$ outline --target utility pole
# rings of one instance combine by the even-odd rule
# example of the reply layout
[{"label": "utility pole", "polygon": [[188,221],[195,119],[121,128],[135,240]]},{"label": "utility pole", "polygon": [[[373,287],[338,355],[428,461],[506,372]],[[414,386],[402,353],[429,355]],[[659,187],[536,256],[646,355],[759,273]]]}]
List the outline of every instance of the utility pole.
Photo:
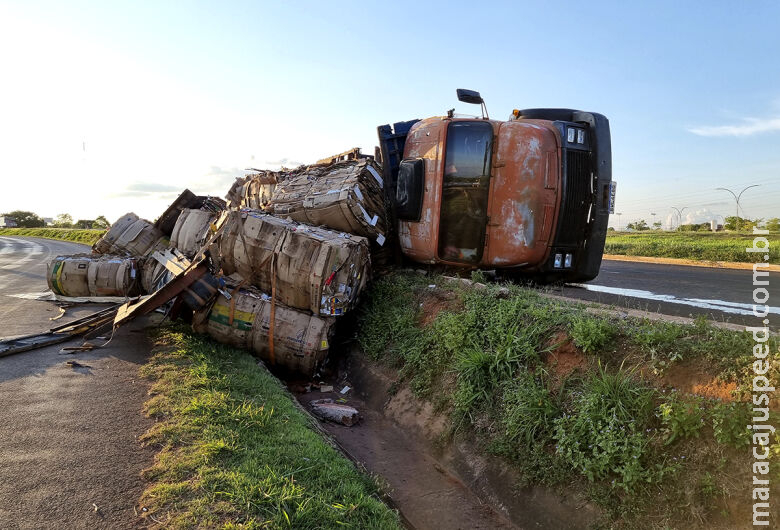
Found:
[{"label": "utility pole", "polygon": [[[740,226],[739,203],[741,196],[746,190],[750,188],[760,186],[757,184],[753,184],[755,185],[750,185],[746,187],[737,195],[731,190],[727,188],[721,187],[715,189],[730,192],[735,199],[736,203],[736,229],[738,233]],[[725,224],[725,218],[724,220],[724,226]]]},{"label": "utility pole", "polygon": [[653,228],[655,224],[655,216],[658,215],[654,212],[651,212],[652,220],[652,224]]},{"label": "utility pole", "polygon": [[622,213],[615,213],[615,214],[618,218],[618,230],[619,232],[621,228],[620,219],[620,215],[621,217]]}]

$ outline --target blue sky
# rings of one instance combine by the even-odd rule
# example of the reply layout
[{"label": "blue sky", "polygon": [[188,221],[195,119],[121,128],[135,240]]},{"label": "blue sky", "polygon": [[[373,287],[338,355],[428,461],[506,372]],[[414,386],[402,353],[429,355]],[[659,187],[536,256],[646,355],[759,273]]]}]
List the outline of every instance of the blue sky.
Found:
[{"label": "blue sky", "polygon": [[243,168],[307,162],[357,145],[372,153],[378,124],[442,114],[454,106],[457,112],[474,113],[478,108],[456,102],[455,87],[479,89],[493,118],[506,118],[513,108],[568,107],[602,112],[612,125],[614,177],[618,182],[617,210],[622,224],[641,218],[668,221],[672,206],[685,207],[686,220],[699,222],[735,212],[732,196],[713,188],[761,185],[744,193],[742,204],[747,217],[780,217],[780,40],[776,29],[780,8],[773,2],[493,2],[269,3],[257,2],[0,2],[0,66],[4,75],[0,88],[0,210],[30,209],[49,217],[66,211],[84,219],[102,214],[113,220],[128,211],[155,218],[180,189],[222,195]]}]

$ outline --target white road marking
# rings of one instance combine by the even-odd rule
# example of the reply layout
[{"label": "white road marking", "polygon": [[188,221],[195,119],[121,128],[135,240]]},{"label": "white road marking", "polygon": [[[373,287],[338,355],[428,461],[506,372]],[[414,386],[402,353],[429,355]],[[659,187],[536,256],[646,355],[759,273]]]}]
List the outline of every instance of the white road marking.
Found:
[{"label": "white road marking", "polygon": [[[696,307],[704,309],[712,309],[726,313],[742,315],[753,315],[753,305],[713,299],[685,298],[679,298],[672,295],[657,294],[649,291],[634,289],[629,289],[588,284],[567,284],[572,286],[584,288],[591,291],[642,299]],[[780,307],[769,306],[768,313],[780,315]]]}]

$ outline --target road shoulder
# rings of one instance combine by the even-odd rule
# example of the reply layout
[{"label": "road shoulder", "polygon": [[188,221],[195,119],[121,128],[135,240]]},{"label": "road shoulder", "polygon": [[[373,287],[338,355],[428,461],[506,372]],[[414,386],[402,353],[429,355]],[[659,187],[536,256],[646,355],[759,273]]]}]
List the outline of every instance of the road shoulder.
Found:
[{"label": "road shoulder", "polygon": [[[153,422],[142,414],[142,405],[147,396],[148,384],[138,376],[139,366],[146,362],[149,349],[144,330],[135,325],[119,331],[107,347],[74,355],[60,354],[61,346],[81,344],[79,340],[0,359],[0,398],[4,404],[0,411],[0,425],[4,434],[2,465],[0,469],[0,517],[5,528],[137,528],[142,526],[136,505],[145,485],[140,472],[152,464],[154,451],[139,444],[138,438]],[[76,366],[67,365],[67,361],[76,361]]]},{"label": "road shoulder", "polygon": [[[753,270],[753,263],[698,260],[639,256],[635,256],[608,254],[603,254],[603,260],[615,261],[636,262],[688,266],[696,267],[719,268],[741,270]],[[780,272],[780,265],[773,264],[769,264],[761,269],[773,272]]]}]

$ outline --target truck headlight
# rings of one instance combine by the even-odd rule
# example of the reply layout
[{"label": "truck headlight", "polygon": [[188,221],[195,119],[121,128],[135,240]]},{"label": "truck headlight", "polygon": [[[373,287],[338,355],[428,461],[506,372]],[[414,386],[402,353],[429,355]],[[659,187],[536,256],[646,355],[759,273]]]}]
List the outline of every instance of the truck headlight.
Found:
[{"label": "truck headlight", "polygon": [[585,135],[585,131],[581,129],[577,129],[577,143],[580,144],[584,144]]},{"label": "truck headlight", "polygon": [[554,268],[561,268],[562,264],[562,260],[563,256],[559,253],[560,254],[555,254],[554,261]]},{"label": "truck headlight", "polygon": [[571,268],[572,264],[572,254],[567,253],[565,256],[564,265],[565,268]]},{"label": "truck headlight", "polygon": [[576,129],[571,127],[567,129],[567,141],[570,143],[574,143],[575,141]]}]

